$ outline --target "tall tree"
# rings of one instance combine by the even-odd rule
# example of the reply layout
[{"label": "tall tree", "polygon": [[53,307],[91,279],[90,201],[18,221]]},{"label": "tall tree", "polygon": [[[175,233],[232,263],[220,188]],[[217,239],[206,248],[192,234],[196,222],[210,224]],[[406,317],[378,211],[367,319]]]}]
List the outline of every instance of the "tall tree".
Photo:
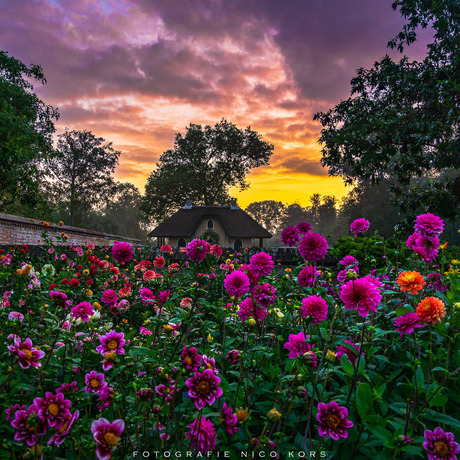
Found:
[{"label": "tall tree", "polygon": [[84,225],[91,210],[97,209],[110,193],[113,185],[113,174],[121,152],[113,149],[111,143],[106,143],[103,138],[98,138],[88,131],[70,131],[66,130],[63,134],[59,135],[57,147],[58,155],[47,162],[49,187],[57,203],[61,205],[67,214],[70,225]]},{"label": "tall tree", "polygon": [[52,135],[55,131],[53,120],[57,120],[59,116],[58,111],[40,100],[33,92],[33,82],[36,81],[41,84],[47,84],[41,66],[35,65],[27,66],[4,51],[0,51],[0,210],[14,212],[17,208],[24,209],[32,207],[39,201],[40,170],[37,164],[52,154]]},{"label": "tall tree", "polygon": [[[460,141],[459,136],[460,116],[460,3],[456,0],[427,1],[423,0],[398,0],[393,3],[393,9],[399,8],[407,23],[401,33],[389,43],[389,47],[403,52],[406,46],[416,41],[418,28],[426,28],[429,24],[434,32],[434,41],[428,45],[427,57],[422,62],[410,61],[406,56],[396,63],[387,55],[369,70],[359,69],[357,75],[351,82],[351,98],[341,102],[329,111],[317,113],[314,118],[320,121],[324,128],[319,139],[322,144],[322,165],[327,166],[331,175],[342,176],[346,184],[355,184],[361,181],[379,182],[384,179],[393,181],[392,191],[401,211],[429,210],[452,220],[460,214]],[[425,178],[429,180],[414,183],[414,178]]]},{"label": "tall tree", "polygon": [[248,205],[245,210],[255,220],[273,235],[276,235],[281,229],[281,227],[286,218],[286,206],[281,201],[269,200],[264,200],[266,201],[254,202]]},{"label": "tall tree", "polygon": [[248,127],[243,130],[223,119],[213,127],[190,124],[186,129],[185,135],[176,134],[174,148],[166,151],[162,154],[154,170],[148,178],[141,207],[142,212],[147,219],[159,221],[168,216],[185,203],[186,199],[191,199],[195,205],[216,205],[229,203],[231,199],[229,192],[230,187],[238,187],[241,191],[250,187],[246,180],[246,176],[252,168],[267,165],[273,151],[273,146],[262,140],[260,135]]}]

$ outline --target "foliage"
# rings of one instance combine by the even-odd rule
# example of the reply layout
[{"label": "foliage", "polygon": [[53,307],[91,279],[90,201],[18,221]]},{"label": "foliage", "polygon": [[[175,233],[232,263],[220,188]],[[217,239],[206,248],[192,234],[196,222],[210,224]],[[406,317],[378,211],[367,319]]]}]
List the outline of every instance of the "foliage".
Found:
[{"label": "foliage", "polygon": [[286,205],[280,201],[270,200],[264,200],[266,201],[254,202],[248,205],[244,210],[255,220],[273,235],[279,233],[286,218],[287,211],[286,210]]},{"label": "foliage", "polygon": [[141,207],[142,212],[147,220],[161,221],[173,213],[189,199],[196,205],[221,205],[230,204],[229,188],[236,187],[243,191],[249,187],[246,176],[252,168],[267,165],[274,147],[262,140],[260,135],[248,127],[243,130],[223,119],[214,126],[190,124],[186,129],[185,135],[177,132],[173,149],[165,151],[148,179]]},{"label": "foliage", "polygon": [[[228,296],[224,281],[232,270],[249,261],[246,251],[234,255],[228,265],[209,253],[202,262],[176,262],[165,252],[166,266],[153,269],[139,248],[132,259],[120,265],[108,248],[65,246],[65,238],[59,235],[47,244],[43,255],[34,258],[23,245],[0,254],[0,344],[0,399],[5,410],[15,403],[29,407],[36,398],[43,398],[64,384],[76,383],[77,390],[65,393],[73,414],[78,409],[79,417],[60,446],[46,444],[57,428],[48,426],[33,449],[14,437],[16,432],[3,409],[0,416],[2,455],[18,458],[42,455],[46,458],[95,458],[96,443],[90,429],[93,422],[101,417],[111,422],[120,418],[125,423],[122,435],[103,438],[110,443],[109,457],[124,458],[147,451],[180,452],[184,458],[192,449],[186,435],[192,422],[205,417],[215,427],[216,452],[228,451],[230,459],[241,458],[241,451],[248,452],[248,458],[269,457],[271,452],[288,459],[289,453],[325,452],[322,458],[357,459],[376,459],[424,457],[423,430],[441,426],[459,441],[460,423],[457,410],[460,399],[459,315],[460,274],[457,260],[435,285],[426,276],[441,259],[430,265],[411,257],[397,270],[393,264],[378,264],[377,275],[384,284],[379,290],[382,299],[375,312],[363,317],[343,306],[336,276],[317,264],[321,271],[312,287],[300,287],[297,278],[304,264],[285,270],[274,270],[259,279],[260,287],[265,282],[276,288],[276,297],[262,322],[241,318],[242,300]],[[184,346],[197,349],[199,372],[214,372],[223,394],[200,410],[196,405],[185,383],[196,373],[189,368],[193,360],[183,354]],[[395,319],[414,311],[420,301],[429,295],[445,302],[446,314],[439,323],[422,327],[402,336],[395,329]],[[337,441],[319,436],[318,405],[334,401],[348,409],[347,417],[353,424],[346,437]],[[8,351],[15,337],[30,338],[36,350],[44,352],[40,367],[20,368],[18,355]],[[383,244],[377,237],[344,238],[347,249],[362,248],[356,255],[360,264],[359,276],[367,276],[366,255],[380,254]],[[428,284],[415,295],[402,291],[395,282],[401,269],[421,272]],[[301,311],[302,300],[315,293],[327,302],[327,317],[317,324]],[[313,352],[290,359],[285,343],[302,331]],[[124,335],[123,355],[97,350],[110,330]],[[113,395],[89,392],[84,377],[92,371],[102,374]],[[238,417],[233,435],[227,431],[221,411],[225,402]],[[85,300],[93,311],[87,321],[72,319],[72,308]],[[72,304],[68,306],[52,297],[49,291],[61,291]],[[402,242],[385,243],[387,258]],[[104,371],[102,361],[112,361],[113,367]],[[107,290],[112,290],[116,300],[110,302]],[[206,394],[208,383],[202,383],[199,390]],[[38,421],[32,416],[28,420],[29,428]],[[335,418],[324,420],[334,428]],[[106,345],[116,348],[116,341]]]},{"label": "foliage", "polygon": [[67,130],[62,134],[58,136],[57,155],[49,160],[46,165],[46,173],[48,177],[48,185],[49,193],[53,196],[56,206],[61,210],[71,226],[84,226],[88,219],[89,211],[98,209],[98,206],[111,194],[113,183],[113,173],[116,166],[121,152],[114,150],[111,143],[105,143],[104,138],[98,138],[89,131],[71,131]]},{"label": "foliage", "polygon": [[452,220],[460,214],[460,149],[459,132],[460,106],[458,94],[460,69],[460,10],[459,3],[454,0],[443,0],[435,2],[397,0],[392,6],[399,9],[408,22],[401,33],[388,46],[403,51],[405,46],[415,42],[417,28],[431,26],[434,31],[434,41],[429,45],[426,58],[422,62],[410,61],[406,56],[396,63],[387,55],[368,70],[361,68],[351,82],[352,97],[340,103],[328,111],[317,113],[314,118],[324,126],[319,140],[323,145],[321,165],[328,167],[330,175],[342,176],[346,184],[368,181],[375,183],[385,179],[395,181],[391,188],[397,199],[398,206],[404,212],[414,212],[422,207]]},{"label": "foliage", "polygon": [[4,51],[0,51],[0,205],[0,209],[4,212],[14,212],[16,208],[25,209],[30,208],[37,204],[40,198],[39,187],[41,175],[37,164],[52,155],[52,136],[54,129],[53,120],[57,120],[59,116],[58,111],[40,100],[33,91],[33,82],[36,81],[41,84],[47,84],[41,66],[35,65],[27,66]]}]

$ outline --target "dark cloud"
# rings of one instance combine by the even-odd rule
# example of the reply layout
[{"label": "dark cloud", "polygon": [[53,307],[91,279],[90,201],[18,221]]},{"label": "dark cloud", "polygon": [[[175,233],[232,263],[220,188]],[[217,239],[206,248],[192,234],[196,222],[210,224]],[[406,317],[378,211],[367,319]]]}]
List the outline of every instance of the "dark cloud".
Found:
[{"label": "dark cloud", "polygon": [[287,172],[299,174],[307,174],[317,176],[327,176],[328,174],[327,168],[322,167],[318,161],[314,161],[306,159],[299,157],[294,158],[290,158],[282,162],[277,165],[279,167],[285,168]]}]

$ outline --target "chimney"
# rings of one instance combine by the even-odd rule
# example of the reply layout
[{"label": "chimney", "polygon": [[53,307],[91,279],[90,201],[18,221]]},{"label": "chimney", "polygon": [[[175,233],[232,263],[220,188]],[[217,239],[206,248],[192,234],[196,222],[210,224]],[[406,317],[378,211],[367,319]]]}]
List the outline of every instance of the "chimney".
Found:
[{"label": "chimney", "polygon": [[237,203],[237,199],[236,198],[232,198],[231,200],[231,204],[230,208],[233,209],[239,209],[239,207]]},{"label": "chimney", "polygon": [[191,209],[192,207],[192,203],[191,199],[186,199],[186,203],[184,207],[183,205],[183,209]]}]

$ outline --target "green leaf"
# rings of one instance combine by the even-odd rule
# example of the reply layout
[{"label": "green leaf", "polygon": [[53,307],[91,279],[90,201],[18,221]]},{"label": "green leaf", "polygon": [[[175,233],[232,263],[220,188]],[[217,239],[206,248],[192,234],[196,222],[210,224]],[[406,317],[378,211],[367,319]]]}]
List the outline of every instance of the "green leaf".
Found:
[{"label": "green leaf", "polygon": [[436,412],[432,410],[427,410],[424,414],[424,418],[438,423],[439,424],[443,423],[444,424],[458,428],[460,428],[460,421],[452,417],[439,412]]},{"label": "green leaf", "polygon": [[368,414],[374,412],[373,407],[373,392],[369,384],[365,383],[359,383],[356,393],[356,403],[358,412],[362,420],[365,421]]},{"label": "green leaf", "polygon": [[340,363],[342,368],[344,371],[348,376],[352,376],[354,372],[354,368],[352,364],[350,362],[347,355],[345,354],[343,355],[342,355]]},{"label": "green leaf", "polygon": [[391,446],[393,442],[393,434],[388,430],[381,426],[377,425],[369,427],[369,431],[375,436],[382,440],[387,447]]}]

